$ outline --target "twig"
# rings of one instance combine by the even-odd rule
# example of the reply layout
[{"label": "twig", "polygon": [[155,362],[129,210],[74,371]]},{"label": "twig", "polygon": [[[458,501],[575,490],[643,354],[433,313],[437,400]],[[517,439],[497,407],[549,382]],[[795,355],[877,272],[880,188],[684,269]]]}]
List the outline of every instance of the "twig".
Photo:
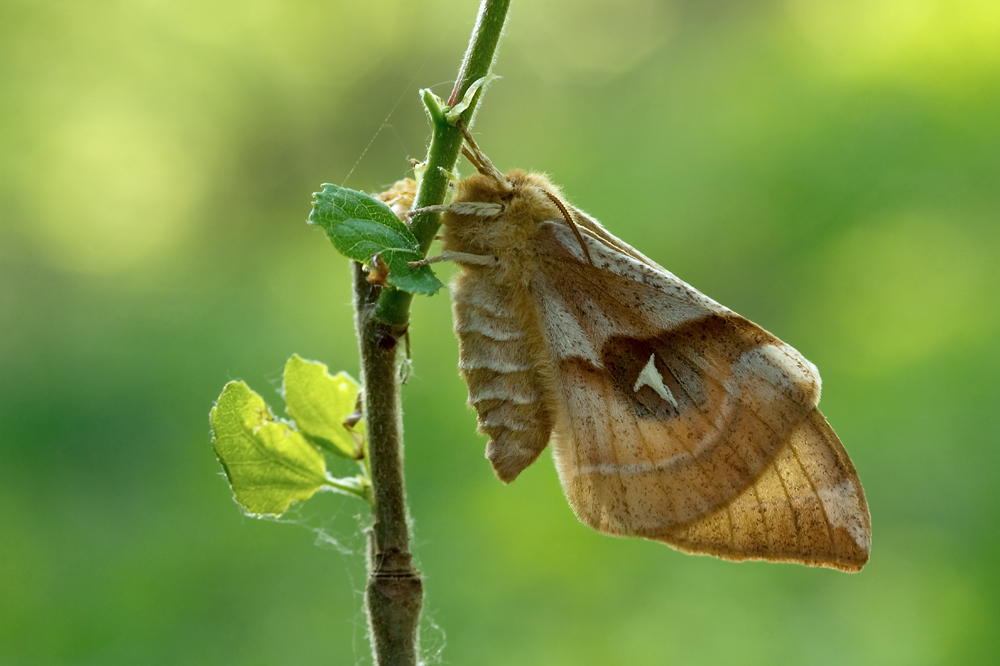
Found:
[{"label": "twig", "polygon": [[[460,101],[472,84],[488,75],[505,22],[510,0],[483,0],[471,40],[459,72],[459,78],[448,102]],[[417,209],[443,203],[449,183],[447,173],[453,172],[463,144],[463,136],[458,127],[450,124],[442,117],[432,118],[432,139],[428,154],[425,173],[412,208]],[[396,290],[386,290],[380,296],[375,316],[387,324],[402,326],[407,325],[412,294]],[[411,221],[411,228],[421,245],[422,251],[426,254],[440,226],[440,214],[431,212],[416,216]],[[482,88],[460,118],[466,126],[471,126],[473,117],[483,93]]]},{"label": "twig", "polygon": [[356,329],[359,341],[373,491],[373,523],[369,532],[368,565],[369,575],[366,591],[366,606],[376,666],[415,666],[417,657],[419,620],[423,595],[422,582],[419,571],[413,566],[410,552],[403,468],[400,386],[397,368],[397,341],[402,332],[383,325],[371,318],[378,290],[367,282],[367,274],[359,263],[353,261]]}]

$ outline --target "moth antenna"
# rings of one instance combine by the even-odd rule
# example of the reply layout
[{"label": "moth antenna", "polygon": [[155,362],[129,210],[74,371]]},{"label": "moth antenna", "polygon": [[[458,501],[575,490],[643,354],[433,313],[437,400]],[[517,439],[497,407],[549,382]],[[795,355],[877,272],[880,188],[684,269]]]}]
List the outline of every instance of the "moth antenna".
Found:
[{"label": "moth antenna", "polygon": [[546,190],[539,188],[560,210],[577,239],[588,262],[593,266],[594,263],[580,231],[564,204],[553,194]]},{"label": "moth antenna", "polygon": [[463,153],[469,160],[477,170],[478,172],[491,178],[498,182],[506,190],[511,190],[510,186],[505,177],[492,163],[479,147],[467,127],[462,121],[458,121],[457,126],[462,132],[468,145],[468,149],[463,145]]}]

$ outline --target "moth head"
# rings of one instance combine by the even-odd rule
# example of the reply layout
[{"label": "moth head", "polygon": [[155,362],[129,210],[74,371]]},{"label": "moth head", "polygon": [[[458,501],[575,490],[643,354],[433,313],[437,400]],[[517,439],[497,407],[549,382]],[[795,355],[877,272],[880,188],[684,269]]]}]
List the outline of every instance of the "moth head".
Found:
[{"label": "moth head", "polygon": [[[463,179],[458,184],[458,189],[451,203],[466,202],[472,202],[491,205],[495,207],[484,206],[479,216],[484,217],[493,217],[502,212],[514,197],[514,188],[510,185],[505,176],[501,176],[502,181],[481,173],[477,173]],[[471,212],[467,214],[476,214]]]},{"label": "moth head", "polygon": [[469,252],[494,253],[522,245],[532,239],[539,225],[548,221],[564,221],[578,240],[588,263],[593,263],[588,248],[574,219],[574,209],[563,201],[561,193],[544,175],[515,169],[501,176],[481,172],[459,181],[457,194],[447,209],[443,223],[456,234],[465,237],[464,244]]},{"label": "moth head", "polygon": [[[496,217],[501,215],[539,222],[546,220],[561,219],[569,215],[561,201],[560,191],[543,175],[515,169],[497,179],[484,173],[474,174],[460,181],[451,207],[456,213],[487,218]],[[466,204],[480,204],[477,208]]]},{"label": "moth head", "polygon": [[[478,173],[460,181],[456,195],[448,209],[451,216],[446,216],[444,223],[454,229],[461,227],[480,235],[478,244],[495,250],[500,245],[517,245],[506,241],[513,239],[527,240],[541,222],[562,219],[572,229],[589,263],[593,263],[587,247],[574,219],[571,207],[564,203],[560,191],[544,175],[515,170],[502,174],[482,151],[464,123],[459,122],[458,126],[463,133],[467,145],[462,148],[463,153]],[[500,222],[487,227],[486,221]]]},{"label": "moth head", "polygon": [[561,193],[544,175],[515,170],[510,171],[506,174],[501,173],[480,148],[465,124],[459,121],[458,126],[464,136],[466,144],[462,149],[463,154],[476,169],[478,173],[461,181],[454,202],[489,204],[478,208],[469,208],[461,213],[486,217],[494,217],[504,213],[531,220],[540,220],[564,217],[573,225],[571,217],[561,202]]}]

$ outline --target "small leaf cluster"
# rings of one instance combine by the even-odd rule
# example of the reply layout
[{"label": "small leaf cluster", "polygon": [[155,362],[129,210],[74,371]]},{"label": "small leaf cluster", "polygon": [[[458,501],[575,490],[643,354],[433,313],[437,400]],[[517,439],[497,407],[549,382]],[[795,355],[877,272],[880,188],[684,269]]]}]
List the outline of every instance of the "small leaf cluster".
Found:
[{"label": "small leaf cluster", "polygon": [[[285,365],[283,391],[290,421],[276,419],[266,402],[243,381],[232,381],[225,386],[210,415],[213,447],[226,475],[237,502],[251,515],[283,514],[293,502],[306,500],[323,488],[371,501],[371,482],[364,420],[359,416],[359,384],[344,372],[331,376],[324,364],[305,360],[294,354]],[[336,479],[328,473],[324,453],[353,460],[360,466],[359,475]]]},{"label": "small leaf cluster", "polygon": [[388,267],[387,283],[398,289],[417,294],[432,295],[444,286],[427,265],[411,269],[410,264],[424,258],[418,241],[412,232],[385,203],[364,193],[330,184],[324,184],[321,192],[314,193],[314,203],[308,221],[323,228],[337,250],[345,256],[375,269],[380,258]]}]

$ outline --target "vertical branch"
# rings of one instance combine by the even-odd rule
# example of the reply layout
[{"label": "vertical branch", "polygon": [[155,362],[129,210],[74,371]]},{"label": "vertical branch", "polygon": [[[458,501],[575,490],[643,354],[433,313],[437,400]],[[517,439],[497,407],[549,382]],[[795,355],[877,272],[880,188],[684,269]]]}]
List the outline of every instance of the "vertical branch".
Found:
[{"label": "vertical branch", "polygon": [[[424,588],[419,571],[413,566],[410,548],[403,468],[403,447],[400,385],[397,367],[398,342],[408,326],[411,294],[394,289],[378,289],[369,284],[361,264],[352,261],[355,301],[355,321],[360,351],[373,495],[373,523],[369,535],[369,577],[366,589],[366,606],[376,666],[417,666],[420,615]],[[488,74],[506,18],[510,0],[482,0],[477,22],[451,98],[460,100],[472,83]],[[427,168],[413,207],[424,207],[444,202],[448,181],[444,171],[453,171],[464,140],[459,129],[436,117],[427,160]],[[437,213],[413,219],[411,227],[426,253],[441,223]],[[483,90],[461,117],[468,125]]]},{"label": "vertical branch", "polygon": [[397,341],[402,332],[375,321],[371,316],[378,291],[366,281],[367,276],[360,263],[352,262],[354,283],[356,330],[359,342],[373,491],[373,523],[369,533],[369,575],[365,598],[376,666],[416,666],[419,622],[423,593],[420,572],[413,566],[410,552],[403,468],[403,448],[399,377],[397,369]]}]

